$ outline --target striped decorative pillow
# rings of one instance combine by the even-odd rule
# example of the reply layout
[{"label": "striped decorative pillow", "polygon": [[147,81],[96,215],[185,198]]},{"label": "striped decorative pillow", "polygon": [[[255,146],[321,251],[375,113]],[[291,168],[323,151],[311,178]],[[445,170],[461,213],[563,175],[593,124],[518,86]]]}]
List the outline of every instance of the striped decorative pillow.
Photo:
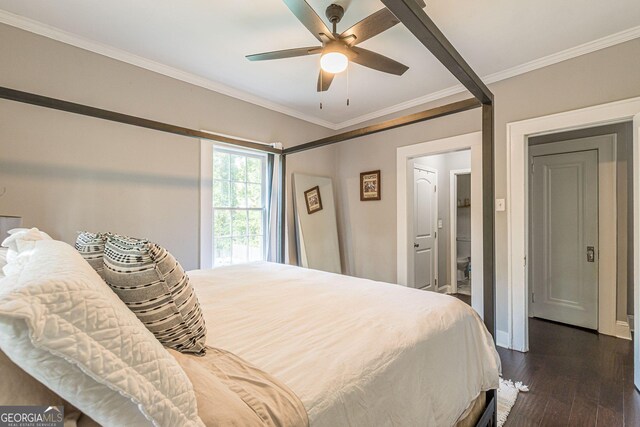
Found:
[{"label": "striped decorative pillow", "polygon": [[154,243],[144,240],[114,235],[110,235],[105,245],[104,260],[105,281],[121,299],[164,346],[186,353],[205,354],[206,327],[196,295],[187,275],[181,266],[167,250]]},{"label": "striped decorative pillow", "polygon": [[83,231],[78,236],[75,245],[76,250],[78,250],[82,256],[100,276],[104,279],[104,265],[103,261],[105,245],[107,238],[110,233],[94,233]]}]

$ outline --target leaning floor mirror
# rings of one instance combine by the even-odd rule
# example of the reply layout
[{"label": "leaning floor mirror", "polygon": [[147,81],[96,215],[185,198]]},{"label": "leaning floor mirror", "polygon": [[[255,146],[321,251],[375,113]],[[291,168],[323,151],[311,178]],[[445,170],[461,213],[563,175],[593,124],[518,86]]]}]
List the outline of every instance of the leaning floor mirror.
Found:
[{"label": "leaning floor mirror", "polygon": [[298,263],[302,267],[337,273],[342,273],[340,250],[339,246],[336,213],[332,182],[331,178],[299,174],[293,174],[293,195],[296,230],[296,236]]}]

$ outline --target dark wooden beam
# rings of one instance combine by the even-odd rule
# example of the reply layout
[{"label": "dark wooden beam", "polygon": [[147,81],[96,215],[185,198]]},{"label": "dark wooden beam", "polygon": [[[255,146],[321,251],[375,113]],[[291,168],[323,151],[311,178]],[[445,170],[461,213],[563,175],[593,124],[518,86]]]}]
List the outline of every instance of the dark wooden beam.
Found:
[{"label": "dark wooden beam", "polygon": [[200,131],[151,120],[102,109],[44,96],[3,87],[0,87],[0,98],[53,109],[96,118],[130,125],[197,139],[204,139],[264,152],[280,154],[282,150],[267,145],[250,142],[216,134]]},{"label": "dark wooden beam", "polygon": [[494,226],[495,216],[494,200],[495,196],[495,169],[494,160],[495,146],[494,123],[494,110],[493,103],[483,104],[482,111],[482,178],[483,198],[482,202],[483,236],[483,309],[485,325],[494,338],[496,330],[495,319],[496,315],[495,298],[496,289],[495,276],[495,230]]},{"label": "dark wooden beam", "polygon": [[492,102],[494,96],[479,77],[471,68],[419,5],[413,0],[382,0],[382,2],[427,49],[482,103]]},{"label": "dark wooden beam", "polygon": [[401,117],[382,122],[377,124],[354,130],[338,134],[285,149],[284,154],[292,154],[348,140],[373,134],[416,123],[441,117],[465,111],[480,107],[481,103],[475,99],[468,99],[457,102]]}]

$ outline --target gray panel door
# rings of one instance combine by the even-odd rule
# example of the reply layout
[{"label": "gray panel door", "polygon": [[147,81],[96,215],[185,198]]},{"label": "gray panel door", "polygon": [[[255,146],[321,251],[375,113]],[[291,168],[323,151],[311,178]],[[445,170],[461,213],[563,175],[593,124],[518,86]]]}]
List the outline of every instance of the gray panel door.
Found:
[{"label": "gray panel door", "polygon": [[531,309],[534,316],[592,329],[598,329],[598,150],[576,152],[533,157],[532,170],[531,226],[532,252],[531,261],[533,288]]}]

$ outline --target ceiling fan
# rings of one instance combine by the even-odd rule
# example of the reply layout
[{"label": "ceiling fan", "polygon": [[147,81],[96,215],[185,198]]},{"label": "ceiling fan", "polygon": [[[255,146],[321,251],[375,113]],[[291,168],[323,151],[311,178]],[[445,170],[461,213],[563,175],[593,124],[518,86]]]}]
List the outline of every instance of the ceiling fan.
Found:
[{"label": "ceiling fan", "polygon": [[[328,6],[325,13],[333,27],[331,32],[322,20],[305,0],[284,0],[285,4],[322,45],[298,48],[248,55],[246,57],[251,61],[279,59],[319,54],[321,55],[320,63],[321,67],[318,79],[317,92],[328,90],[335,75],[345,70],[350,61],[379,71],[396,75],[402,75],[410,68],[386,56],[355,46],[395,26],[399,21],[386,7],[367,17],[341,33],[337,34],[337,26],[344,14],[344,8],[336,3]],[[424,0],[415,0],[420,7],[425,7]]]}]

